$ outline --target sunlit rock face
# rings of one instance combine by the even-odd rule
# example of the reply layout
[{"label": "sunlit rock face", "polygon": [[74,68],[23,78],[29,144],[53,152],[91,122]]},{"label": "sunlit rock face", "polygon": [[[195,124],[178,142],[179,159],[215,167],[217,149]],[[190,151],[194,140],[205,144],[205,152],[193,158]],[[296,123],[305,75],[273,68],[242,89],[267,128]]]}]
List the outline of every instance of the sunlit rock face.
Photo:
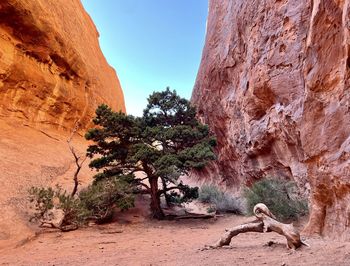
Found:
[{"label": "sunlit rock face", "polygon": [[310,192],[311,216],[305,232],[350,238],[350,108],[349,85],[350,49],[349,27],[350,1],[338,0],[316,0],[312,1],[286,0],[249,1],[231,0],[210,0],[206,40],[201,63],[192,97],[193,103],[197,106],[200,119],[210,125],[218,139],[218,161],[201,174],[207,178],[237,188],[264,177],[293,178],[306,193]]},{"label": "sunlit rock face", "polygon": [[1,116],[20,118],[40,127],[47,125],[56,128],[70,128],[78,120],[85,128],[99,103],[108,103],[113,109],[125,111],[123,95],[118,78],[114,70],[107,63],[100,49],[98,41],[98,33],[93,23],[81,4],[80,0],[67,1],[63,0],[2,0],[0,4],[0,112]]},{"label": "sunlit rock face", "polygon": [[[71,142],[78,156],[84,156],[88,144],[81,136],[90,125],[95,109],[100,103],[106,103],[116,111],[125,111],[123,95],[116,73],[107,63],[99,47],[97,30],[79,0],[0,0],[0,171],[0,249],[23,243],[32,236],[37,228],[28,222],[28,189],[32,186],[53,186],[58,183],[70,192],[73,186],[72,178],[76,169],[73,156],[68,149],[67,141],[73,128],[80,124],[80,129]],[[79,180],[83,186],[89,183],[93,174],[89,169],[86,161],[79,175]]]}]

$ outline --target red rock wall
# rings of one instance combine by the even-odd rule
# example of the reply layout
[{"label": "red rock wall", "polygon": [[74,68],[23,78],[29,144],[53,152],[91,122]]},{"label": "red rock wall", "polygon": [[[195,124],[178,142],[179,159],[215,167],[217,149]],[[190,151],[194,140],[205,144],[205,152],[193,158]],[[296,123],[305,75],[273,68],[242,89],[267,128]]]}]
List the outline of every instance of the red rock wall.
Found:
[{"label": "red rock wall", "polygon": [[[33,236],[38,227],[29,223],[28,189],[32,186],[45,186],[59,184],[71,191],[73,183],[72,178],[76,168],[73,157],[68,148],[66,141],[77,121],[81,124],[81,134],[88,128],[97,106],[105,102],[115,110],[125,111],[123,95],[116,73],[108,64],[99,47],[97,30],[79,0],[0,0],[0,168],[1,172],[0,179],[0,249],[22,244]],[[84,156],[87,146],[86,140],[76,134],[72,144],[79,156]],[[93,174],[86,161],[79,175],[79,179],[83,186],[89,183]]]},{"label": "red rock wall", "polygon": [[92,21],[82,6],[80,0],[67,1],[63,0],[2,0],[0,4],[0,115],[7,117],[19,118],[41,127],[48,125],[55,128],[71,128],[78,119],[85,128],[91,119],[98,104],[107,103],[116,110],[125,111],[123,95],[116,72],[107,63],[100,49],[98,41],[98,33]]},{"label": "red rock wall", "polygon": [[200,118],[211,126],[218,138],[218,162],[207,169],[205,173],[206,177],[236,188],[264,177],[272,176],[284,178],[294,178],[301,188],[310,193],[311,216],[305,231],[327,235],[341,235],[345,238],[350,239],[350,106],[349,85],[350,49],[349,26],[350,0],[316,0],[312,1],[286,0],[249,1],[231,0],[210,0],[206,40],[201,63],[192,97],[192,101],[198,108]]}]

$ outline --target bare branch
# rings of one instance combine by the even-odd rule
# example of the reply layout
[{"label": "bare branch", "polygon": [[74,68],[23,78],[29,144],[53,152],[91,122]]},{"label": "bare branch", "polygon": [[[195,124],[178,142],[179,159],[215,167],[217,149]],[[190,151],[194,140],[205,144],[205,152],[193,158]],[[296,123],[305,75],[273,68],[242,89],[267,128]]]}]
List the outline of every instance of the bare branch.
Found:
[{"label": "bare branch", "polygon": [[162,194],[168,191],[176,189],[181,189],[177,186],[172,186],[174,187],[171,187],[161,190],[158,191],[159,194]]},{"label": "bare branch", "polygon": [[301,240],[299,232],[294,228],[293,224],[284,224],[277,221],[273,215],[269,210],[265,204],[260,203],[255,205],[254,210],[254,215],[256,216],[257,220],[253,222],[245,224],[240,225],[226,231],[226,233],[214,244],[206,247],[203,249],[208,249],[217,248],[229,245],[233,237],[241,233],[252,232],[257,232],[261,233],[270,232],[275,232],[286,237],[287,243],[287,248],[296,249],[304,245],[309,246]]},{"label": "bare branch", "polygon": [[145,184],[141,182],[139,183],[138,184],[144,187],[148,190],[150,190],[150,187]]},{"label": "bare branch", "polygon": [[140,182],[148,179],[148,177],[144,177],[146,178],[138,179],[140,178],[138,178],[134,180]]},{"label": "bare branch", "polygon": [[74,135],[78,130],[80,126],[80,125],[79,121],[76,121],[75,125],[72,131],[70,136],[67,140],[67,143],[70,150],[75,160],[75,163],[77,168],[75,172],[73,177],[74,185],[73,190],[71,194],[71,196],[74,196],[76,194],[78,187],[79,184],[78,175],[84,163],[87,158],[86,154],[82,160],[81,161],[81,157],[77,155],[77,153],[71,143]]},{"label": "bare branch", "polygon": [[131,174],[138,172],[145,172],[143,168],[135,167],[134,168],[130,173]]}]

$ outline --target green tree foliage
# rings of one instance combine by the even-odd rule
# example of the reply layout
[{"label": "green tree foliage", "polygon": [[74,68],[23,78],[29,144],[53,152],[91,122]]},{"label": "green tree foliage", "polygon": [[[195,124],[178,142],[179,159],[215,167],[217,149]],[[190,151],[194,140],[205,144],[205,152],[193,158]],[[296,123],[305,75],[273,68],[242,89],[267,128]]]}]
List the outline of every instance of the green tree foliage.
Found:
[{"label": "green tree foliage", "polygon": [[[139,193],[149,193],[151,197],[151,211],[154,218],[162,219],[164,215],[160,203],[160,199],[163,195],[169,204],[171,200],[188,200],[198,196],[198,188],[191,188],[178,181],[180,176],[187,173],[192,169],[201,169],[211,160],[215,159],[213,148],[216,144],[215,138],[210,135],[208,126],[202,124],[197,121],[195,108],[191,106],[189,101],[178,96],[176,92],[168,88],[162,92],[155,92],[149,96],[147,105],[142,117],[135,117],[119,112],[114,112],[106,105],[99,106],[96,111],[96,116],[93,121],[96,127],[87,132],[86,139],[94,141],[94,144],[89,146],[87,153],[93,159],[89,166],[101,172],[95,176],[95,183],[107,178],[128,176],[131,183]],[[136,178],[137,171],[143,173],[145,178]]]},{"label": "green tree foliage", "polygon": [[307,200],[302,198],[298,197],[297,189],[295,182],[276,179],[264,179],[255,183],[254,183],[252,187],[246,189],[244,193],[247,203],[248,212],[252,214],[254,206],[258,203],[264,203],[278,219],[285,220],[296,219],[300,216],[304,215],[308,213],[308,209]]}]

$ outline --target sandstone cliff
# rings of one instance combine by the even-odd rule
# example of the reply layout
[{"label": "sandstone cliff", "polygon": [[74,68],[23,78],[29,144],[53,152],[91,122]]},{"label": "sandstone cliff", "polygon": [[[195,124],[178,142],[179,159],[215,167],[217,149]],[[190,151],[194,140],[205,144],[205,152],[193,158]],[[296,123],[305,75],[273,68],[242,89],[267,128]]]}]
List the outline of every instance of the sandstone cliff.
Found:
[{"label": "sandstone cliff", "polygon": [[312,1],[286,0],[249,1],[231,0],[210,0],[206,42],[202,57],[202,61],[193,93],[192,100],[198,108],[200,118],[211,126],[218,138],[218,162],[207,169],[206,176],[236,188],[243,184],[249,184],[255,180],[268,176],[294,178],[300,187],[310,191],[310,202],[311,212],[310,219],[305,231],[327,235],[341,235],[345,238],[350,239],[350,99],[349,93],[350,41],[349,35],[350,13],[350,2],[342,0],[317,0]]},{"label": "sandstone cliff", "polygon": [[[125,111],[123,95],[116,73],[107,63],[99,47],[97,30],[79,0],[1,0],[0,5],[0,152],[1,158],[0,167],[1,171],[0,180],[0,248],[22,241],[33,235],[35,227],[28,223],[27,190],[32,185],[39,186],[54,185],[58,183],[71,190],[72,186],[72,177],[75,170],[74,161],[66,142],[72,129],[78,121],[81,125],[81,134],[88,128],[98,103],[106,103],[116,110]],[[83,138],[76,136],[73,144],[79,155],[84,155],[87,143]],[[80,174],[80,179],[84,185],[90,181],[92,174],[86,163]]]},{"label": "sandstone cliff", "polygon": [[56,128],[70,128],[78,119],[84,128],[90,120],[98,104],[103,102],[108,104],[116,110],[125,111],[123,96],[119,82],[115,72],[107,63],[100,49],[98,41],[98,33],[88,14],[84,10],[79,0],[70,1],[42,0],[37,1],[27,0],[6,0],[0,2],[0,114],[4,116],[21,118],[38,126],[49,125]]}]

